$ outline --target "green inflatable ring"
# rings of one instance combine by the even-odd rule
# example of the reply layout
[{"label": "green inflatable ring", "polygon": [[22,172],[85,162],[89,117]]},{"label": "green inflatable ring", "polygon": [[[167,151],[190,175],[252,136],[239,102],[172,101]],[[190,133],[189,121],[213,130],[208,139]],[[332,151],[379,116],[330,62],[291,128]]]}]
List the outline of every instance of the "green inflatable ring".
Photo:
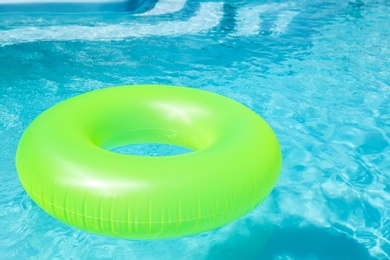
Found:
[{"label": "green inflatable ring", "polygon": [[[195,234],[221,227],[241,217],[255,208],[271,191],[277,180],[281,167],[281,152],[276,136],[266,122],[255,113],[239,103],[217,94],[191,88],[149,85],[138,85],[107,88],[86,93],[69,99],[56,105],[39,115],[26,130],[21,139],[16,153],[16,166],[23,187],[36,203],[52,216],[72,226],[94,233],[118,238],[147,239],[169,238]],[[195,150],[190,153],[172,156],[135,156],[111,152],[112,148],[135,143],[163,143],[186,147]]]}]

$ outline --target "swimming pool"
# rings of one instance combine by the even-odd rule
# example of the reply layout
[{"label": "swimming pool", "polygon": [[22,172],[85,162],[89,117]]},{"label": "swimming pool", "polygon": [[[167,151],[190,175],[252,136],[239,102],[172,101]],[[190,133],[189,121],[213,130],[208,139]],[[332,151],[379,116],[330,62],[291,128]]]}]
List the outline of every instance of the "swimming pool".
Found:
[{"label": "swimming pool", "polygon": [[[0,187],[0,251],[6,259],[45,259],[56,258],[95,259],[345,259],[385,259],[390,257],[389,203],[390,199],[390,61],[390,2],[383,0],[349,1],[226,1],[174,0],[175,4],[161,1],[146,1],[137,9],[128,13],[57,14],[51,13],[0,13],[0,130],[1,136]],[[130,241],[105,238],[71,228],[49,216],[31,201],[19,182],[14,163],[14,157],[19,138],[29,123],[41,112],[62,100],[90,90],[116,85],[144,83],[182,85],[216,92],[241,102],[261,115],[274,129],[282,147],[284,161],[280,179],[270,196],[249,215],[225,227],[193,237],[156,241]],[[163,147],[153,147],[149,154],[170,153]]]}]

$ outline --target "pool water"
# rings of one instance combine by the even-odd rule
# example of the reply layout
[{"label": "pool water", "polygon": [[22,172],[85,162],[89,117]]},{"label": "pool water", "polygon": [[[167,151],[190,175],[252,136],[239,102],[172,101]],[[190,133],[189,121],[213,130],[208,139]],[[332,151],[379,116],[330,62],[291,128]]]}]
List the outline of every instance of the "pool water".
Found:
[{"label": "pool water", "polygon": [[[0,13],[0,184],[0,258],[11,259],[287,259],[390,259],[390,2],[385,0],[338,1],[334,0],[288,1],[253,1],[161,0],[146,1],[138,9],[128,13]],[[175,239],[152,241],[119,240],[90,234],[70,227],[49,216],[30,199],[20,184],[15,167],[15,153],[19,139],[30,122],[40,113],[60,101],[91,90],[125,84],[163,84],[187,86],[215,92],[231,98],[249,107],[264,118],[273,128],[281,144],[283,155],[283,166],[280,178],[270,196],[250,214],[222,228],[194,236]],[[161,155],[173,153],[171,148],[153,145],[143,147],[144,155]],[[136,146],[125,152],[133,153],[141,148]]]}]

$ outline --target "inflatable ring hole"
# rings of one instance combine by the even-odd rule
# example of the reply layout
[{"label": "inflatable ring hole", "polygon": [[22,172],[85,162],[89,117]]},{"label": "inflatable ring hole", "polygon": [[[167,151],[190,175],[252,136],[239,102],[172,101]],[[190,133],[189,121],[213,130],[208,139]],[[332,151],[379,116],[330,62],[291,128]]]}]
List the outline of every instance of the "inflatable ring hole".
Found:
[{"label": "inflatable ring hole", "polygon": [[193,152],[193,150],[180,146],[168,144],[150,143],[141,143],[139,144],[132,144],[118,147],[110,150],[112,152],[129,155],[138,156],[172,156],[184,154],[188,153]]},{"label": "inflatable ring hole", "polygon": [[108,150],[112,152],[136,156],[171,156],[189,153],[202,148],[201,144],[195,139],[188,135],[176,131],[161,129],[135,129],[111,136],[112,137],[106,139],[102,145],[102,149]]}]

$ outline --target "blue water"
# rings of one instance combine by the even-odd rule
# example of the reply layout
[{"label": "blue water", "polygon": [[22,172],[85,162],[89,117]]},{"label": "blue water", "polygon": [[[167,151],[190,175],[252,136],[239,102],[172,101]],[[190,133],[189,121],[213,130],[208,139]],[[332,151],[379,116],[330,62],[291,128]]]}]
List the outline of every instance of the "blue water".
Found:
[{"label": "blue water", "polygon": [[[390,15],[390,2],[386,0],[337,1],[316,0],[308,1],[223,1],[179,0],[164,6],[167,1],[145,1],[137,12],[127,13],[66,14],[0,13],[0,250],[2,259],[266,259],[390,259]],[[116,85],[144,83],[183,85],[215,92],[236,100],[253,109],[271,125],[278,137],[283,151],[283,167],[279,181],[270,196],[254,211],[241,219],[222,228],[195,236],[161,241],[131,241],[106,238],[74,229],[49,216],[30,199],[19,182],[14,163],[15,152],[20,137],[30,122],[41,112],[62,100],[92,90]],[[170,153],[162,146],[150,150],[150,155]]]}]

